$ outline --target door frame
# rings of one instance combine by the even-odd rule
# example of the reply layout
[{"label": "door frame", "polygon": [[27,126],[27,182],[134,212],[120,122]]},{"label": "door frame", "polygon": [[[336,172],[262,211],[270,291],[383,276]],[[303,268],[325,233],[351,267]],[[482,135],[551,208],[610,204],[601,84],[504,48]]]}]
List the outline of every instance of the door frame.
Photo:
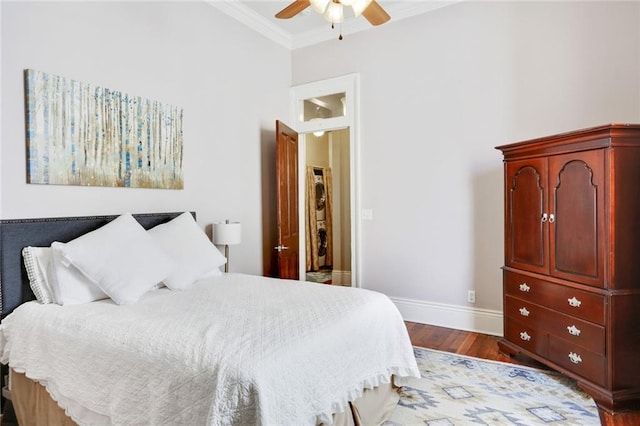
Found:
[{"label": "door frame", "polygon": [[[354,73],[338,77],[294,86],[290,89],[290,108],[291,114],[290,121],[299,134],[299,159],[306,159],[306,134],[321,130],[328,131],[349,128],[350,154],[350,206],[351,228],[351,287],[361,287],[360,276],[361,260],[360,255],[361,251],[360,193],[360,133],[359,112],[360,108],[359,95],[360,78],[358,73]],[[304,121],[303,100],[345,92],[345,115],[341,117],[326,118],[312,121]],[[304,202],[306,198],[304,181],[305,177],[305,161],[299,161],[298,181],[299,195],[299,224],[305,224],[305,207]],[[306,254],[305,233],[300,231],[300,279],[304,281],[306,273]]]}]

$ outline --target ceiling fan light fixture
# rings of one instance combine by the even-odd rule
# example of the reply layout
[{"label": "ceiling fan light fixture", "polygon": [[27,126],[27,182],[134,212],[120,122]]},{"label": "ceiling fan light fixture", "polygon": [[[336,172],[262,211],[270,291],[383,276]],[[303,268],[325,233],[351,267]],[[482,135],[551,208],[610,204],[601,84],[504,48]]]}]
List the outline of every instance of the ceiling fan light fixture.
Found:
[{"label": "ceiling fan light fixture", "polygon": [[[331,22],[331,27],[335,28],[334,24],[342,24],[344,21],[344,7],[352,7],[355,17],[363,16],[370,24],[376,26],[381,25],[389,21],[391,17],[376,0],[295,0],[274,16],[279,19],[288,19],[293,17],[304,11],[310,6],[318,13],[323,15],[324,19]],[[342,33],[338,39],[342,40]]]},{"label": "ceiling fan light fixture", "polygon": [[320,14],[324,14],[331,0],[310,0],[311,8],[312,6],[313,10]]},{"label": "ceiling fan light fixture", "polygon": [[351,6],[352,6],[355,16],[358,17],[368,8],[372,1],[373,0],[355,0]]},{"label": "ceiling fan light fixture", "polygon": [[324,18],[328,21],[332,23],[342,23],[344,20],[344,14],[343,5],[340,3],[331,2],[328,7],[324,14]]}]

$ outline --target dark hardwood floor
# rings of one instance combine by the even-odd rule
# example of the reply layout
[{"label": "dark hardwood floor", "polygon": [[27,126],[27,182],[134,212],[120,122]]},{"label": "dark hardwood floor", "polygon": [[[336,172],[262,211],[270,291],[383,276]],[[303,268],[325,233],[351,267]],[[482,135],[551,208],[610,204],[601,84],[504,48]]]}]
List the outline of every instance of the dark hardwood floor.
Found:
[{"label": "dark hardwood floor", "polygon": [[539,368],[547,369],[545,366],[536,361],[523,356],[509,357],[499,352],[497,344],[499,337],[478,333],[447,328],[411,322],[405,322],[407,327],[412,344],[416,346],[465,355],[485,359],[497,361],[507,362]]}]

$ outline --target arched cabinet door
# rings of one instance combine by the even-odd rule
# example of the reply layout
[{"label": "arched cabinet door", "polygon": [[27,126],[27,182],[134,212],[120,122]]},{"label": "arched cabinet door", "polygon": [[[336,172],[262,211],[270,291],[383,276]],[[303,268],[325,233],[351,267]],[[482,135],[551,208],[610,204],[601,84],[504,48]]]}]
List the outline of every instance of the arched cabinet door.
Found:
[{"label": "arched cabinet door", "polygon": [[549,270],[548,253],[548,211],[547,158],[506,162],[505,176],[505,219],[506,223],[505,254],[505,265],[538,273],[548,274]]},{"label": "arched cabinet door", "polygon": [[605,231],[605,150],[592,150],[549,157],[550,210],[548,223],[550,238],[550,275],[597,287],[604,287]]}]

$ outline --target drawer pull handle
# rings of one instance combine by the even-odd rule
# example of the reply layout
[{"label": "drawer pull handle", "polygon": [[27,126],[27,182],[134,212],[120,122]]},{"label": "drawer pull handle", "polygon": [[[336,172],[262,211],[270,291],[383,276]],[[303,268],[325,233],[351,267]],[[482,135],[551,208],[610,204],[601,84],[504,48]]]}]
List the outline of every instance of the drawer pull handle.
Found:
[{"label": "drawer pull handle", "polygon": [[541,218],[541,222],[543,223],[547,221],[548,215],[547,213],[543,213],[542,217]]},{"label": "drawer pull handle", "polygon": [[554,223],[555,221],[555,216],[554,214],[550,214],[549,217],[549,223]]},{"label": "drawer pull handle", "polygon": [[521,283],[519,287],[520,291],[524,292],[528,292],[530,291],[530,287],[526,284],[528,283]]},{"label": "drawer pull handle", "polygon": [[570,334],[574,336],[579,336],[581,332],[580,328],[579,330],[575,325],[571,325],[573,326],[568,326],[567,329],[569,333]]},{"label": "drawer pull handle", "polygon": [[582,360],[581,356],[575,353],[571,352],[568,354],[570,361],[575,364],[578,364],[582,362]]},{"label": "drawer pull handle", "polygon": [[525,317],[528,317],[530,313],[525,307],[523,307],[519,309],[520,314]]},{"label": "drawer pull handle", "polygon": [[526,332],[521,332],[520,335],[521,340],[525,341],[529,341],[531,340],[531,336],[525,331]]},{"label": "drawer pull handle", "polygon": [[581,302],[582,301],[578,300],[575,296],[570,299],[568,299],[568,302],[570,306],[575,307],[579,307],[581,306]]}]

